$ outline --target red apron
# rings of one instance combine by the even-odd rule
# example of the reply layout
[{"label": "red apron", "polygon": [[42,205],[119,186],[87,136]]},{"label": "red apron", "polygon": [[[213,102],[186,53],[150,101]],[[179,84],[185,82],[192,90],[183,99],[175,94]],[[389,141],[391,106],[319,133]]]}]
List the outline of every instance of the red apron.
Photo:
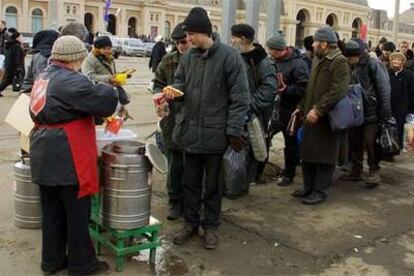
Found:
[{"label": "red apron", "polygon": [[86,118],[72,121],[67,123],[52,125],[36,125],[37,128],[63,128],[66,134],[72,155],[73,160],[79,184],[79,189],[78,198],[85,196],[92,195],[98,192],[99,188],[97,164],[97,148],[95,126],[93,117],[88,117]]}]

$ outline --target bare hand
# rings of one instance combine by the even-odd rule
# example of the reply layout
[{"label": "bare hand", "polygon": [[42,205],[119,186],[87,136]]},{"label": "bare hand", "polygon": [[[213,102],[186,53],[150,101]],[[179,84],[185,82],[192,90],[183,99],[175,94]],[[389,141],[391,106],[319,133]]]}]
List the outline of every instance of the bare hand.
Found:
[{"label": "bare hand", "polygon": [[165,87],[162,92],[163,92],[166,99],[169,100],[174,100],[175,96],[174,91],[170,89],[168,88],[170,87]]},{"label": "bare hand", "polygon": [[318,121],[320,116],[319,116],[318,112],[314,109],[310,110],[309,112],[306,116],[306,122],[311,123],[309,124],[314,124]]},{"label": "bare hand", "polygon": [[111,76],[109,80],[109,83],[112,85],[116,86],[120,86],[120,83],[116,80],[115,76]]}]

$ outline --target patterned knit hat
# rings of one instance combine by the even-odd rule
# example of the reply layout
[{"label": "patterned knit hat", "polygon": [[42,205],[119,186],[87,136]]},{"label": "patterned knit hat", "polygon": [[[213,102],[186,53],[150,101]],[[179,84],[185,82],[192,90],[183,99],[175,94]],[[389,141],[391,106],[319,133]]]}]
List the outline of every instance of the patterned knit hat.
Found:
[{"label": "patterned knit hat", "polygon": [[87,56],[88,52],[85,47],[82,41],[77,38],[78,37],[72,36],[63,36],[56,40],[53,46],[52,51],[51,59],[59,61],[68,62],[82,60]]}]

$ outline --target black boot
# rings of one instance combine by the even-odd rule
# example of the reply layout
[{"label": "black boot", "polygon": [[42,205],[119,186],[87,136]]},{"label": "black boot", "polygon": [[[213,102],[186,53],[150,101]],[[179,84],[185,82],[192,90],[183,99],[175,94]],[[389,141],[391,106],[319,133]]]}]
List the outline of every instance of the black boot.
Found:
[{"label": "black boot", "polygon": [[167,217],[168,220],[176,220],[180,218],[182,214],[182,207],[178,204],[170,204],[169,207]]},{"label": "black boot", "polygon": [[309,205],[313,205],[321,203],[325,201],[326,200],[326,196],[319,192],[313,191],[312,193],[302,199],[302,203]]},{"label": "black boot", "polygon": [[299,189],[292,193],[292,196],[302,198],[306,197],[311,194],[312,190],[309,190],[302,188],[300,189]]},{"label": "black boot", "polygon": [[291,185],[293,182],[293,178],[291,177],[284,176],[280,178],[279,179],[277,185],[282,187]]}]

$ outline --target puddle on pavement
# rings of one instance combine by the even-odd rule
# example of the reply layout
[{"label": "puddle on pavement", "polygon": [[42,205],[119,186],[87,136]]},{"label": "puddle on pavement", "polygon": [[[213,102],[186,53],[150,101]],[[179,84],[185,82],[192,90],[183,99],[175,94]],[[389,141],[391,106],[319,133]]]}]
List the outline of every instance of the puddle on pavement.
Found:
[{"label": "puddle on pavement", "polygon": [[[170,253],[171,244],[167,241],[165,239],[161,239],[161,246],[157,248],[156,253],[156,257],[155,266],[151,271],[156,275],[183,275],[189,272],[189,270],[187,266],[183,260],[177,256]],[[144,262],[149,265],[149,250],[144,250],[139,253],[139,255],[133,256],[132,259],[133,261]]]}]

